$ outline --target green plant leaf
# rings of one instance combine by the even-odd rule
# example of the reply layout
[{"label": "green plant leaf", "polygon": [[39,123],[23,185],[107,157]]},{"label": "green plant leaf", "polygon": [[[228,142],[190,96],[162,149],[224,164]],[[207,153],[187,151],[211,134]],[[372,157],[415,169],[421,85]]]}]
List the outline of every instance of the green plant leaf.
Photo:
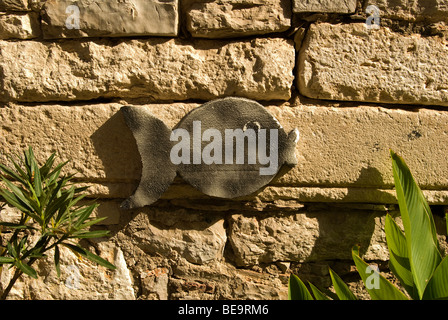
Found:
[{"label": "green plant leaf", "polygon": [[61,273],[60,266],[60,252],[58,246],[55,246],[54,256],[54,260],[55,266],[57,272],[57,276],[60,277]]},{"label": "green plant leaf", "polygon": [[309,281],[309,285],[314,296],[315,300],[331,300],[323,293],[315,286],[311,283]]},{"label": "green plant leaf", "polygon": [[330,274],[334,288],[339,299],[342,300],[357,300],[356,296],[352,293],[348,287],[338,275],[330,268],[329,267]]},{"label": "green plant leaf", "polygon": [[415,285],[418,291],[419,297],[422,298],[426,286],[433,273],[442,259],[436,234],[435,227],[431,211],[421,190],[418,186],[404,160],[392,151],[391,152],[395,187],[406,238],[410,264]]},{"label": "green plant leaf", "polygon": [[18,268],[24,273],[35,279],[37,279],[37,274],[35,270],[30,266],[20,260],[16,260],[15,264],[14,265]]},{"label": "green plant leaf", "polygon": [[438,266],[435,271],[433,275],[429,281],[424,292],[423,299],[434,300],[442,300],[440,299],[447,300],[448,298],[448,256],[446,256]]},{"label": "green plant leaf", "polygon": [[0,257],[0,264],[10,264],[15,262],[15,259],[11,257],[2,257],[4,256]]},{"label": "green plant leaf", "polygon": [[40,168],[40,172],[43,179],[47,179],[47,177],[54,163],[56,153],[53,153],[46,161],[44,165]]},{"label": "green plant leaf", "polygon": [[1,170],[7,175],[16,181],[21,183],[22,185],[27,186],[27,184],[25,180],[18,174],[17,174],[11,169],[1,164],[0,165],[0,170]]},{"label": "green plant leaf", "polygon": [[109,235],[109,231],[107,230],[96,230],[94,231],[82,231],[73,233],[70,237],[71,238],[76,238],[80,239],[89,238],[98,238],[105,237]]},{"label": "green plant leaf", "polygon": [[290,275],[288,286],[288,299],[291,300],[314,300],[311,294],[305,285],[300,279],[299,277],[293,274]]},{"label": "green plant leaf", "polygon": [[392,217],[387,213],[386,218],[385,227],[386,239],[390,255],[389,265],[391,270],[398,279],[404,288],[413,299],[419,299],[418,292],[415,287],[410,265],[408,254],[408,250],[405,235]]},{"label": "green plant leaf", "polygon": [[34,176],[33,180],[33,184],[36,196],[39,198],[42,194],[43,189],[42,188],[42,184],[41,175],[39,167],[37,163],[34,158],[34,160],[32,164],[33,176]]},{"label": "green plant leaf", "polygon": [[[361,277],[372,300],[408,300],[405,294],[404,294],[398,289],[394,286],[385,278],[374,270],[372,270],[369,274],[366,270],[371,269],[368,264],[360,258],[359,253],[359,248],[355,246],[352,250],[352,257],[354,261],[358,271]],[[379,288],[371,287],[370,277],[375,277],[379,282]]]},{"label": "green plant leaf", "polygon": [[113,264],[95,254],[94,254],[89,251],[84,249],[79,246],[64,242],[65,243],[60,243],[70,249],[74,252],[98,264],[102,266],[106,267],[110,269],[115,270],[116,268]]},{"label": "green plant leaf", "polygon": [[14,223],[2,222],[0,222],[0,226],[3,226],[12,229],[24,229],[33,230],[37,230],[36,228],[22,224],[18,223],[19,224]]},{"label": "green plant leaf", "polygon": [[86,251],[86,258],[102,266],[112,270],[115,270],[116,268],[113,264],[97,255],[89,251]]},{"label": "green plant leaf", "polygon": [[[5,189],[1,189],[0,194],[8,204],[19,209],[20,211],[25,212],[30,212],[34,210],[32,207],[25,198],[22,192],[19,190],[20,194],[18,196],[12,189],[13,193]],[[2,180],[6,185],[11,184],[8,180],[4,179]],[[17,187],[13,185],[13,187],[18,189]]]}]

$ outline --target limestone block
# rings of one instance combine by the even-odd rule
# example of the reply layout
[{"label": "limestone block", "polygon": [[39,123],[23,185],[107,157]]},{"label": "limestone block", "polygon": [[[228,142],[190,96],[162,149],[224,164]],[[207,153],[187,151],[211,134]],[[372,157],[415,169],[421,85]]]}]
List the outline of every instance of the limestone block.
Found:
[{"label": "limestone block", "polygon": [[448,54],[445,43],[438,38],[423,38],[419,35],[406,36],[393,32],[384,26],[379,30],[369,31],[364,23],[332,25],[325,23],[310,26],[300,52],[298,66],[298,88],[304,96],[320,99],[361,101],[381,103],[448,106],[448,85],[446,81],[448,74],[447,62]]},{"label": "limestone block", "polygon": [[364,259],[388,260],[388,253],[383,230],[384,222],[380,212],[356,211],[344,209],[339,211],[330,209],[322,212],[299,213],[277,216],[253,216],[233,215],[229,223],[230,227],[229,240],[231,244],[237,265],[242,266],[257,265],[261,263],[272,263],[278,261],[288,261],[305,262],[338,259],[351,259],[351,247],[359,243],[363,248]]},{"label": "limestone block", "polygon": [[356,8],[356,0],[304,0],[293,0],[293,12],[297,13],[306,12],[314,12],[337,13],[353,13]]},{"label": "limestone block", "polygon": [[[33,279],[23,274],[16,283],[8,296],[8,299],[15,300],[131,300],[135,299],[135,294],[130,274],[121,249],[110,243],[105,242],[99,244],[98,247],[102,257],[107,259],[115,265],[117,269],[112,271],[97,265],[87,260],[81,260],[70,251],[64,247],[60,248],[61,256],[60,260],[61,276],[58,277],[54,264],[53,253],[49,251],[48,256],[45,260],[40,260],[33,265],[38,273],[38,279]],[[4,290],[13,274],[15,269],[2,268],[0,276],[0,288]]]},{"label": "limestone block", "polygon": [[26,14],[0,14],[0,39],[32,39],[38,37],[40,34],[40,27],[38,19],[38,15],[35,13],[30,13]]},{"label": "limestone block", "polygon": [[219,38],[245,36],[278,32],[282,32],[288,30],[291,24],[291,9],[289,0],[271,0],[267,1],[253,0],[222,0],[216,1],[190,0],[185,2],[187,16],[187,28],[193,37],[214,38]]},{"label": "limestone block", "polygon": [[[178,0],[160,1],[150,0],[102,1],[80,0],[76,1],[62,0],[48,0],[43,7],[43,33],[45,38],[68,38],[91,37],[109,37],[145,35],[170,36],[176,36],[178,31]],[[77,9],[73,10],[67,7],[75,5]],[[75,22],[76,19],[79,11],[79,20]]]},{"label": "limestone block", "polygon": [[[330,201],[394,203],[393,180],[389,149],[393,149],[405,159],[418,183],[430,198],[430,202],[438,204],[448,203],[448,168],[444,166],[448,143],[448,111],[426,109],[404,110],[358,105],[339,105],[339,107],[308,104],[298,102],[279,106],[268,104],[267,109],[280,123],[287,132],[297,128],[301,134],[296,149],[297,165],[259,194],[260,200],[265,202],[281,199],[298,199],[305,202]],[[45,159],[53,152],[58,152],[61,161],[70,160],[65,172],[74,173],[79,180],[91,187],[88,191],[96,196],[126,199],[135,191],[141,176],[141,159],[134,139],[120,111],[121,104],[93,104],[83,106],[39,105],[31,107],[16,105],[0,109],[0,144],[2,148],[0,163],[7,163],[6,155],[21,151],[29,145],[33,146],[38,159]],[[175,103],[140,105],[172,128],[190,111],[200,105],[195,103]],[[163,194],[162,199],[204,198],[203,194],[192,187],[176,182]]]},{"label": "limestone block", "polygon": [[179,259],[177,263],[173,268],[173,276],[170,280],[170,298],[177,300],[191,299],[198,300],[222,299],[229,300],[241,299],[248,300],[287,300],[287,288],[288,274],[277,274],[265,272],[258,272],[253,270],[237,268],[230,263],[222,262],[216,262],[205,265],[198,265],[189,263],[184,259]]},{"label": "limestone block", "polygon": [[146,97],[161,100],[210,99],[231,95],[240,96],[257,100],[288,100],[291,95],[295,54],[293,41],[277,38],[266,38],[235,42],[200,40],[193,43],[176,39],[153,39],[122,41],[115,43],[108,40],[100,40],[93,42],[68,41],[64,42],[0,42],[0,67],[3,71],[0,87],[0,100],[35,101],[67,101],[117,97],[132,98]]},{"label": "limestone block", "polygon": [[136,245],[145,252],[152,254],[168,255],[173,251],[177,252],[179,256],[194,264],[205,264],[222,260],[224,248],[227,238],[226,231],[224,227],[224,219],[218,216],[209,216],[209,219],[204,219],[200,214],[189,212],[182,210],[146,208],[138,211],[134,217],[127,225],[127,231],[131,236]]},{"label": "limestone block", "polygon": [[28,0],[0,0],[0,11],[27,11],[28,9]]},{"label": "limestone block", "polygon": [[429,0],[368,0],[363,6],[373,5],[377,6],[380,11],[380,17],[397,20],[422,21],[433,21],[431,22],[440,21],[448,21],[447,15],[448,11],[448,0],[439,0],[435,1]]}]

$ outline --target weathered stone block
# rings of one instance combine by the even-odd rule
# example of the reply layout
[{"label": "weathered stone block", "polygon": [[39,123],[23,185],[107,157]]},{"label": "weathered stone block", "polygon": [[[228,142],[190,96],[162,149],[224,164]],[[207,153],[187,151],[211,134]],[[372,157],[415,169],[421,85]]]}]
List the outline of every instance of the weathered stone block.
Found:
[{"label": "weathered stone block", "polygon": [[[60,248],[61,256],[60,261],[61,277],[58,277],[54,264],[53,254],[49,251],[47,259],[41,260],[33,265],[36,269],[38,273],[38,279],[33,279],[24,275],[16,282],[7,299],[16,300],[130,300],[135,299],[135,293],[133,287],[131,276],[122,252],[120,248],[110,243],[104,242],[98,244],[100,255],[115,265],[118,269],[111,271],[86,260],[81,260],[69,250],[63,247]],[[0,289],[4,289],[13,275],[15,269],[2,268],[0,276]]]},{"label": "weathered stone block", "polygon": [[0,11],[27,11],[28,9],[28,0],[0,0]]},{"label": "weathered stone block", "polygon": [[30,13],[26,14],[0,14],[0,39],[32,39],[38,37],[40,34],[40,27],[38,19],[38,15],[35,13]]},{"label": "weathered stone block", "polygon": [[196,214],[182,210],[142,209],[135,216],[127,225],[127,231],[131,236],[136,245],[145,252],[153,254],[169,255],[171,251],[177,252],[179,256],[194,264],[205,264],[222,260],[224,248],[227,238],[226,231],[224,227],[224,219],[218,216],[211,216],[207,219],[202,218],[200,214]]},{"label": "weathered stone block", "polygon": [[422,21],[448,21],[448,0],[439,0],[435,1],[429,0],[368,0],[365,4],[365,6],[374,5],[380,9],[380,17],[397,20]]},{"label": "weathered stone block", "polygon": [[188,30],[194,37],[213,38],[219,38],[245,36],[278,32],[282,32],[288,30],[291,24],[291,5],[289,0],[271,0],[267,1],[253,0],[223,0],[217,1],[189,0],[184,2],[186,13],[187,11],[187,26]]},{"label": "weathered stone block", "polygon": [[115,43],[105,40],[90,42],[69,41],[60,43],[50,42],[0,42],[0,68],[4,71],[0,87],[0,100],[35,101],[55,101],[88,100],[98,98],[123,97],[128,98],[149,97],[160,100],[210,99],[232,95],[261,100],[287,100],[291,97],[295,51],[292,41],[276,38],[267,38],[233,42],[200,40],[192,43],[175,39],[153,39],[122,41]]},{"label": "weathered stone block", "polygon": [[229,239],[237,265],[242,266],[257,265],[261,263],[273,263],[277,261],[288,261],[305,262],[338,259],[351,259],[351,248],[357,244],[362,245],[365,259],[388,260],[388,252],[383,231],[384,220],[380,213],[376,212],[353,211],[345,209],[338,211],[333,209],[322,212],[296,213],[278,216],[250,216],[236,215],[232,216],[229,222],[230,228]]},{"label": "weathered stone block", "polygon": [[293,0],[293,12],[299,13],[304,12],[314,12],[337,13],[353,13],[356,8],[356,0],[305,0],[307,1],[301,0]]},{"label": "weathered stone block", "polygon": [[[91,37],[108,37],[146,35],[169,36],[176,36],[178,31],[178,0],[158,1],[151,0],[101,1],[81,0],[75,1],[63,0],[48,0],[43,7],[43,33],[45,38],[68,38]],[[66,9],[73,5],[77,7],[79,11],[79,23],[70,24],[76,17],[71,15],[78,13]]]},{"label": "weathered stone block", "polygon": [[364,23],[331,25],[326,23],[321,23],[310,27],[302,46],[299,57],[298,66],[298,88],[304,96],[320,99],[360,101],[382,103],[448,106],[448,86],[446,82],[448,75],[448,52],[444,43],[438,38],[423,38],[418,35],[405,36],[391,31],[384,26],[379,30],[369,31]]}]

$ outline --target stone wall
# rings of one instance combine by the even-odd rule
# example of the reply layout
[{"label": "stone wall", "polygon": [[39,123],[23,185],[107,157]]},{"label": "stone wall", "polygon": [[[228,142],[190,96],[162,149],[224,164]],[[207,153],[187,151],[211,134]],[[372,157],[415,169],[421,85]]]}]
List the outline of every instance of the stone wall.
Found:
[{"label": "stone wall", "polygon": [[[88,197],[98,199],[100,205],[95,215],[108,217],[102,224],[111,231],[111,237],[82,243],[118,266],[114,273],[65,252],[62,257],[61,278],[57,277],[51,259],[38,265],[39,279],[22,278],[11,293],[10,299],[286,299],[288,275],[293,272],[323,288],[331,286],[327,265],[331,267],[347,281],[362,299],[366,297],[351,261],[350,248],[360,243],[363,257],[387,272],[388,253],[383,229],[386,212],[398,215],[389,152],[390,148],[404,157],[434,210],[435,219],[441,239],[446,236],[443,213],[448,202],[448,56],[447,43],[448,1],[318,0],[163,0],[88,0],[0,0],[0,162],[7,162],[6,156],[32,145],[39,160],[56,151],[61,160],[70,160],[66,173],[76,173],[77,182],[90,186]],[[298,127],[301,137],[296,150],[298,165],[255,195],[233,200],[214,199],[202,194],[178,178],[158,202],[142,209],[122,210],[119,204],[133,193],[140,179],[141,161],[133,136],[125,124],[119,107],[138,104],[172,127],[188,112],[206,101],[227,96],[245,97],[261,102],[287,131]],[[367,5],[376,5],[380,11],[380,29],[367,29]],[[4,267],[0,283],[3,288],[11,275]],[[14,211],[2,211],[2,220],[14,219]]]}]

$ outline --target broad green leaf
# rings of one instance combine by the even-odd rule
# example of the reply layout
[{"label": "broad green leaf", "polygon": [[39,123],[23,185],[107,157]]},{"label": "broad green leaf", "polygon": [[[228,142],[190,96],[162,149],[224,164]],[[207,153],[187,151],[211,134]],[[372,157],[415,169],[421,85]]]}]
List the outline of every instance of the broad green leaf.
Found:
[{"label": "broad green leaf", "polygon": [[[352,249],[352,256],[358,271],[366,287],[366,289],[373,300],[408,300],[405,294],[404,294],[389,282],[389,281],[376,271],[371,269],[366,262],[361,259],[359,255],[359,250],[357,246]],[[371,280],[378,280],[379,288],[370,285],[372,284]]]},{"label": "broad green leaf", "polygon": [[408,255],[415,285],[418,291],[419,297],[422,298],[426,286],[433,273],[442,259],[436,234],[435,227],[431,211],[422,192],[415,181],[409,169],[402,158],[391,151],[395,187],[406,238],[408,251]]},{"label": "broad green leaf", "polygon": [[342,300],[357,300],[356,296],[352,293],[348,287],[338,275],[330,268],[329,267],[330,274],[334,288],[339,299]]},{"label": "broad green leaf", "polygon": [[444,300],[448,299],[448,257],[447,255],[438,266],[435,271],[433,275],[427,285],[423,297],[423,299],[427,300],[444,299]]},{"label": "broad green leaf", "polygon": [[309,285],[311,289],[314,296],[315,300],[331,300],[323,293],[315,286],[311,283],[309,281]]},{"label": "broad green leaf", "polygon": [[293,274],[292,273],[289,279],[288,290],[288,299],[291,300],[314,300],[312,296],[305,285],[300,279],[299,277]]},{"label": "broad green leaf", "polygon": [[385,227],[386,239],[390,255],[389,265],[391,270],[411,297],[414,299],[418,299],[418,293],[414,285],[413,276],[411,270],[408,254],[408,250],[405,236],[400,228],[392,217],[387,213],[386,218]]},{"label": "broad green leaf", "polygon": [[14,265],[18,268],[24,273],[35,279],[37,279],[37,274],[35,270],[30,266],[20,260],[16,260],[15,264]]}]

